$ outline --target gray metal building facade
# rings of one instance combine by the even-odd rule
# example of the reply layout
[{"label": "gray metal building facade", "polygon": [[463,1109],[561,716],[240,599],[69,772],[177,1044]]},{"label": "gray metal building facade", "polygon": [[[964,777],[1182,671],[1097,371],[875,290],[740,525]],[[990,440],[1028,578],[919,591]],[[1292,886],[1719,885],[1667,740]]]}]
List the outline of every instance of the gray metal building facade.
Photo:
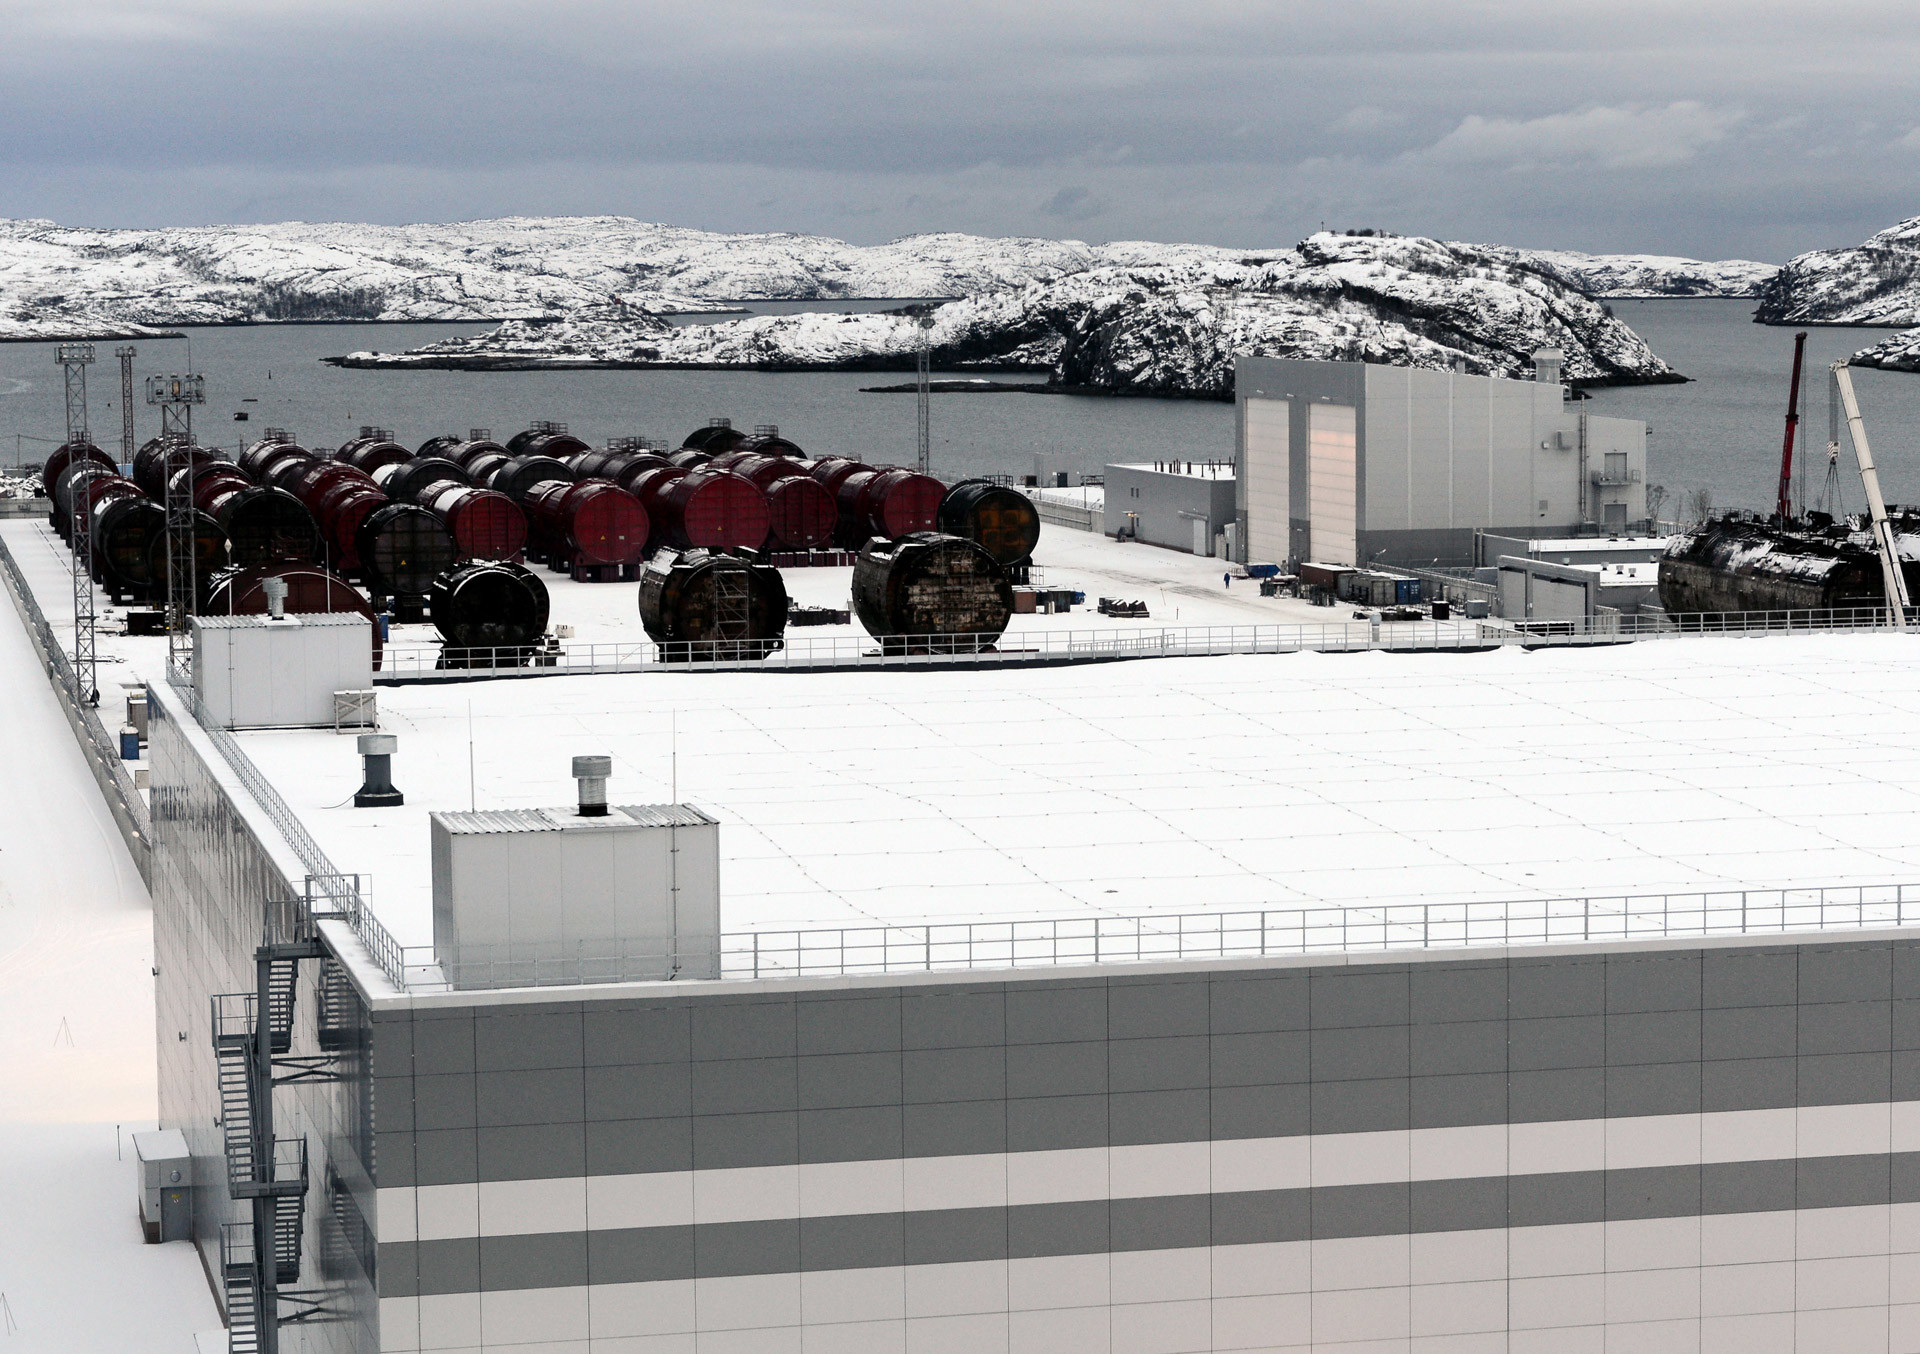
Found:
[{"label": "gray metal building facade", "polygon": [[1547,366],[1540,382],[1358,363],[1238,357],[1235,366],[1242,533],[1248,561],[1314,560],[1336,564],[1388,563],[1470,565],[1475,530],[1530,537],[1593,528],[1624,530],[1645,517],[1645,426],[1638,421],[1585,415],[1565,402],[1555,367]]},{"label": "gray metal building facade", "polygon": [[1147,464],[1112,464],[1105,467],[1105,534],[1203,555],[1215,553],[1217,540],[1236,519],[1236,485],[1232,474],[1194,474]]},{"label": "gray metal building facade", "polygon": [[[1906,1351],[1920,1348],[1920,938],[1861,932],[1713,941],[1356,954],[1200,963],[448,993],[401,992],[386,981],[342,923],[326,922],[333,959],[310,966],[293,1051],[339,1048],[338,1080],[280,1089],[282,1121],[308,1139],[315,1177],[301,1286],[324,1297],[322,1317],[283,1330],[283,1349],[655,1354],[781,1350],[1162,1354],[1251,1349],[1466,1354],[1475,1351]],[[289,883],[269,824],[161,699],[155,710],[156,888],[162,1125],[185,1131],[196,1155],[198,1242],[212,1260],[225,1210],[206,997],[245,984],[262,901]]]}]

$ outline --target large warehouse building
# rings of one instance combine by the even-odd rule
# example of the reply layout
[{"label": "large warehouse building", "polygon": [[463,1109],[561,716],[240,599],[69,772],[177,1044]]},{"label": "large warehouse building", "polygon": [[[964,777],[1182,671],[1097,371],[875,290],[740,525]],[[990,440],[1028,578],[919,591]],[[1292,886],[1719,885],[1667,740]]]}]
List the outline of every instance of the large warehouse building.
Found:
[{"label": "large warehouse building", "polygon": [[1583,413],[1566,401],[1558,352],[1541,350],[1533,382],[1363,363],[1239,357],[1235,363],[1241,536],[1247,561],[1472,565],[1476,530],[1531,537],[1597,530],[1623,532],[1646,518],[1644,423]]},{"label": "large warehouse building", "polygon": [[[728,817],[730,880],[691,869],[672,888],[691,943],[660,935],[661,882],[643,885],[655,916],[568,950],[546,929],[473,965],[451,950],[448,916],[574,917],[623,876],[594,865],[612,830],[712,832],[711,818],[629,808],[582,819],[561,757],[588,715],[629,781],[664,771],[653,723],[672,678],[576,678],[543,684],[543,714],[513,718],[524,684],[392,689],[399,807],[337,808],[361,770],[332,730],[246,732],[225,752],[171,688],[154,691],[155,866],[164,1125],[183,1131],[195,1156],[197,1237],[216,1274],[248,1227],[225,1128],[234,1113],[208,997],[265,987],[293,993],[272,1097],[278,1160],[303,1150],[308,1188],[279,1277],[283,1349],[522,1351],[1220,1351],[1906,1350],[1920,1337],[1907,1251],[1920,1261],[1920,1177],[1910,1178],[1910,1018],[1920,1011],[1920,943],[1902,930],[1743,934],[1743,930],[1901,918],[1899,894],[1783,895],[1494,907],[1268,906],[1231,917],[1170,914],[1130,926],[1096,905],[1051,923],[987,835],[1019,838],[1004,795],[955,793],[943,815],[903,826],[907,859],[878,859],[858,844],[874,811],[836,792],[824,818],[815,753],[784,761],[726,734],[773,822]],[[470,813],[468,702],[479,696],[487,759],[517,747],[507,811]],[[964,683],[913,703],[928,749],[977,720]],[[1135,866],[1035,838],[1060,880],[1121,878]],[[317,879],[306,848],[376,869],[371,879]],[[1308,873],[1320,854],[1301,822],[1274,837]],[[496,869],[462,874],[449,837],[473,835]],[[1115,830],[1179,871],[1179,847],[1118,821]],[[1167,813],[1103,769],[1093,804],[1121,791],[1152,820]],[[1078,792],[1054,796],[1057,834],[1081,811]],[[808,722],[738,695],[789,735]],[[1466,824],[1449,828],[1444,855],[1474,850]],[[1202,896],[1243,897],[1232,880],[1200,880]],[[1052,701],[1089,678],[1064,672]]]},{"label": "large warehouse building", "polygon": [[[453,671],[377,686],[381,732],[346,738],[295,700],[371,663],[335,664],[350,628],[302,618],[201,626],[203,693],[164,678],[165,640],[116,637],[115,652],[147,670],[160,1125],[236,1354],[813,1354],[1537,1354],[1688,1351],[1913,1354],[1920,1342],[1920,890],[1883,881],[1920,871],[1920,738],[1904,635],[1683,639],[1587,651],[1287,654],[974,670],[660,671],[505,679]],[[274,704],[241,720],[206,634],[276,646]],[[43,602],[62,596],[63,563],[35,536],[24,541]],[[1831,733],[1871,726],[1873,755]]]}]

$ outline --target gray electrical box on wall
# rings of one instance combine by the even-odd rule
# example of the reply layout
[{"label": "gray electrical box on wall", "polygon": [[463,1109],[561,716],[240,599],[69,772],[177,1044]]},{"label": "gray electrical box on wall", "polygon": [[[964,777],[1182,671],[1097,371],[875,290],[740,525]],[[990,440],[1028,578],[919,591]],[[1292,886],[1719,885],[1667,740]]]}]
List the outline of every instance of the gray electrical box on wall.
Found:
[{"label": "gray electrical box on wall", "polygon": [[719,861],[717,820],[689,805],[597,806],[589,808],[431,814],[435,951],[447,981],[457,988],[718,977],[719,973]]},{"label": "gray electrical box on wall", "polygon": [[183,1134],[176,1130],[149,1130],[131,1135],[141,1177],[140,1217],[147,1243],[192,1239],[192,1158]]}]

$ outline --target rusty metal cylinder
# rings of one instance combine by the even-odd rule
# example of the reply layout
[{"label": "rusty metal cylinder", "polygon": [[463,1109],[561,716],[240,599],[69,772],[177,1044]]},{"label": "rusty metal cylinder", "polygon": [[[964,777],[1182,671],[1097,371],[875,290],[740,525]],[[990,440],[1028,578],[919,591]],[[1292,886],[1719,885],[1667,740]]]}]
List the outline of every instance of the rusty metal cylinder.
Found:
[{"label": "rusty metal cylinder", "polygon": [[369,512],[354,531],[359,568],[370,589],[389,596],[425,598],[435,578],[457,563],[457,547],[447,528],[435,514],[416,504],[389,501]]},{"label": "rusty metal cylinder", "polygon": [[823,547],[832,541],[838,522],[838,507],[832,495],[797,462],[788,458],[746,454],[731,467],[732,471],[755,484],[767,496],[769,512],[769,546],[774,549],[800,551]]},{"label": "rusty metal cylinder", "polygon": [[1013,488],[982,479],[960,481],[947,490],[938,507],[938,529],[947,534],[961,536],[980,544],[999,564],[1013,565],[1031,558],[1040,536],[1041,524],[1037,506],[1026,495]]},{"label": "rusty metal cylinder", "polygon": [[413,452],[393,441],[367,438],[350,441],[336,453],[335,459],[371,474],[383,466],[395,464],[412,459]]},{"label": "rusty metal cylinder", "polygon": [[364,616],[371,631],[375,670],[379,669],[383,644],[378,618],[368,600],[348,580],[319,566],[283,564],[259,568],[230,568],[217,571],[207,582],[203,613],[215,615],[267,615],[271,606],[266,581],[277,578],[285,587],[283,614],[293,615],[350,613]]},{"label": "rusty metal cylinder", "polygon": [[502,559],[464,563],[435,579],[431,593],[432,620],[450,649],[523,649],[536,643],[546,632],[550,610],[549,593],[541,579],[525,566]]},{"label": "rusty metal cylinder", "polygon": [[523,501],[534,486],[548,480],[572,481],[574,475],[570,467],[556,458],[537,455],[517,455],[494,470],[484,486],[504,494],[517,501]]},{"label": "rusty metal cylinder", "polygon": [[863,626],[891,652],[975,652],[990,648],[1003,635],[1012,614],[1013,592],[1007,573],[980,545],[960,537],[933,533],[914,533],[898,539],[871,539],[857,557],[852,580],[852,604]]},{"label": "rusty metal cylinder", "polygon": [[141,597],[149,595],[153,580],[149,547],[156,532],[164,536],[165,511],[135,487],[136,494],[120,496],[98,506],[92,517],[91,543],[92,559],[97,578],[111,589]]},{"label": "rusty metal cylinder", "polygon": [[463,485],[471,482],[468,472],[458,464],[448,459],[436,457],[416,457],[410,460],[382,467],[373,473],[374,481],[395,501],[421,503],[439,488],[448,484]]},{"label": "rusty metal cylinder", "polygon": [[781,647],[790,604],[779,570],[724,553],[697,549],[688,551],[662,550],[651,556],[642,577],[638,604],[645,629],[658,646],[663,661],[707,661],[762,658]]},{"label": "rusty metal cylinder", "polygon": [[683,440],[682,448],[700,451],[715,455],[736,449],[748,440],[748,435],[733,427],[724,420],[715,420],[691,433]]}]

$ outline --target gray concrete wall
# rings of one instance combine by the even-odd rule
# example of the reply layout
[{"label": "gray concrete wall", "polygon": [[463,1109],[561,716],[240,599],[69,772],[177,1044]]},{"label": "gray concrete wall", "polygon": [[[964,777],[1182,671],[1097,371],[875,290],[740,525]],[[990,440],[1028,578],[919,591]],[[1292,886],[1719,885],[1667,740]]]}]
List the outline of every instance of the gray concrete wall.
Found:
[{"label": "gray concrete wall", "polygon": [[702,1346],[1049,1353],[1138,1350],[1149,1331],[1160,1350],[1356,1348],[1378,1339],[1408,1350],[1796,1348],[1887,1350],[1890,1264],[1920,1231],[1920,1155],[1904,1146],[1920,1092],[1920,941],[1819,937],[1780,942],[1504,952],[1409,962],[1284,962],[1228,969],[893,982],[469,1007],[445,1004],[377,1018],[383,1347],[507,1348],[514,1340],[699,1341]]},{"label": "gray concrete wall", "polygon": [[1138,539],[1148,543],[1190,552],[1194,549],[1194,517],[1204,517],[1209,525],[1208,540],[1235,520],[1235,481],[1232,477],[1211,479],[1116,463],[1105,468],[1105,531],[1110,537],[1126,533],[1129,513],[1137,514]]}]

